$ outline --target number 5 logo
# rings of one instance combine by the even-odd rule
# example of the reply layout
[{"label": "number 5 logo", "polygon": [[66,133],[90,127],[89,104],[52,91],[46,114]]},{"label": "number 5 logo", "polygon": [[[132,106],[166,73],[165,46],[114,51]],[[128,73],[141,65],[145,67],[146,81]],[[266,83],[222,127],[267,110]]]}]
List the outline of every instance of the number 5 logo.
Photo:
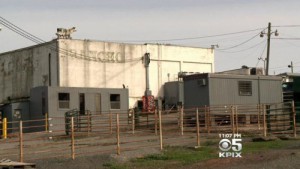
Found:
[{"label": "number 5 logo", "polygon": [[232,139],[232,150],[235,151],[241,151],[242,149],[242,144],[240,142],[243,140],[241,139]]}]

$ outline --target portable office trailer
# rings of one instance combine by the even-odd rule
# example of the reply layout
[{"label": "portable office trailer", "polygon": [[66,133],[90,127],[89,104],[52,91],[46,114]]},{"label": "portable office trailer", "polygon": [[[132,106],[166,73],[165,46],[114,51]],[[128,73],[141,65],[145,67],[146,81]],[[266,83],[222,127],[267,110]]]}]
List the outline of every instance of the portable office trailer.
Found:
[{"label": "portable office trailer", "polygon": [[185,107],[205,106],[220,105],[228,105],[263,104],[278,103],[282,102],[282,78],[277,76],[244,75],[213,74],[206,73],[204,74],[198,74],[186,76],[183,78],[184,82],[184,97]]},{"label": "portable office trailer", "polygon": [[50,123],[53,124],[52,129],[58,129],[56,126],[59,124],[63,124],[64,122],[65,113],[71,110],[76,110],[81,113],[84,114],[85,111],[89,111],[94,114],[100,114],[112,112],[127,113],[129,106],[129,102],[128,89],[126,88],[115,89],[111,88],[86,88],[64,87],[57,87],[42,86],[40,87],[32,88],[30,96],[31,118],[34,119],[44,119],[46,114],[50,118],[54,117],[61,120],[54,120]]}]

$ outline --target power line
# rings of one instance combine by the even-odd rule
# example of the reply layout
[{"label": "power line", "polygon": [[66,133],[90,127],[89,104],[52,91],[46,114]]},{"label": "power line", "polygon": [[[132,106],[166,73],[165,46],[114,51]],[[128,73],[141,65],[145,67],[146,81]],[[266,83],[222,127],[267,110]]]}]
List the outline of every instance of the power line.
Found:
[{"label": "power line", "polygon": [[256,29],[248,30],[235,32],[220,34],[204,36],[190,37],[182,38],[166,39],[156,39],[148,40],[150,39],[146,40],[108,40],[111,41],[128,42],[159,42],[176,41],[181,41],[197,39],[211,38],[215,37],[226,36],[231,35],[244,33],[251,32],[259,30],[265,29],[267,28],[258,28]]},{"label": "power line", "polygon": [[257,37],[260,33],[259,33],[257,34],[256,34],[252,37],[249,39],[238,44],[227,48],[219,49],[220,50],[226,50],[238,47],[248,42]]},{"label": "power line", "polygon": [[19,33],[26,36],[26,37],[30,37],[30,40],[31,38],[34,42],[38,43],[36,42],[43,43],[47,42],[35,36],[19,27],[10,22],[4,18],[0,16],[1,22],[1,23],[6,25],[14,30],[16,30],[18,33],[19,35]]},{"label": "power line", "polygon": [[267,40],[264,40],[256,44],[245,49],[240,50],[236,51],[224,51],[226,50],[223,51],[218,49],[214,49],[217,51],[227,53],[237,53],[246,51],[256,47],[260,45]]},{"label": "power line", "polygon": [[300,40],[300,38],[273,38],[271,39],[282,40]]},{"label": "power line", "polygon": [[300,27],[300,25],[277,25],[275,26],[271,26],[274,27]]},{"label": "power line", "polygon": [[[0,23],[4,26],[10,30],[27,39],[37,44],[47,43],[47,42],[37,37],[17,26],[0,16]],[[44,46],[47,48],[69,56],[75,58],[79,58],[85,60],[91,61],[102,62],[99,58],[93,57],[91,57],[88,55],[83,54],[60,48],[55,45],[52,45],[48,46]],[[121,61],[128,62],[133,62],[141,60],[142,56],[138,58],[130,59],[125,59]],[[105,63],[109,63],[111,62],[107,62]]]}]

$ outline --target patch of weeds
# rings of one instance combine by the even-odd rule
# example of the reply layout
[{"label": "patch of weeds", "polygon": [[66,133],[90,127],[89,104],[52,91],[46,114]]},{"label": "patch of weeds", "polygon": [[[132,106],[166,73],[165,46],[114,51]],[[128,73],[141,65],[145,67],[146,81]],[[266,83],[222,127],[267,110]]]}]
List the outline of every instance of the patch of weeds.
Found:
[{"label": "patch of weeds", "polygon": [[259,152],[271,149],[278,149],[283,147],[287,144],[283,141],[279,140],[274,140],[276,141],[268,141],[258,142],[254,142],[244,143],[243,146],[243,150],[242,148],[243,153],[250,153]]},{"label": "patch of weeds", "polygon": [[205,142],[204,141],[203,146],[214,146],[218,145],[218,142],[220,141],[213,140],[209,140]]},{"label": "patch of weeds", "polygon": [[125,164],[113,163],[109,162],[111,163],[105,163],[104,162],[103,167],[110,169],[129,169],[129,167]]},{"label": "patch of weeds", "polygon": [[192,148],[180,147],[166,147],[162,154],[152,155],[147,156],[143,158],[137,159],[132,162],[137,163],[150,163],[158,163],[166,161],[170,161],[177,162],[183,164],[187,164],[194,163],[199,161],[208,159],[216,157],[216,155],[215,150],[210,147],[201,147],[197,149]]}]

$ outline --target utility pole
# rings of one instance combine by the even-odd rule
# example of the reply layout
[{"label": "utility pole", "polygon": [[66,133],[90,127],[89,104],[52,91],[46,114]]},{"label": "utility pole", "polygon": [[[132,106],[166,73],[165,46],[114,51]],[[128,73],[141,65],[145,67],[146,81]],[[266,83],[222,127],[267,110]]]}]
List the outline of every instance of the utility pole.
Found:
[{"label": "utility pole", "polygon": [[277,29],[275,32],[271,32],[271,24],[269,21],[268,26],[268,32],[266,33],[262,32],[261,31],[260,37],[263,37],[265,33],[266,34],[267,34],[267,50],[266,65],[266,75],[269,75],[269,68],[270,52],[270,44],[271,34],[274,33],[275,33],[275,36],[278,36],[279,35]]},{"label": "utility pole", "polygon": [[269,57],[270,53],[270,43],[271,29],[271,23],[269,22],[268,26],[268,30],[267,37],[268,35],[267,41],[267,45],[268,43],[267,48],[267,55],[266,60],[267,58],[266,62],[267,60],[266,71],[266,75],[270,75],[268,74],[269,68],[269,59],[270,55]]},{"label": "utility pole", "polygon": [[291,60],[291,64],[287,66],[290,68],[291,68],[291,73],[293,73],[293,62]]}]

